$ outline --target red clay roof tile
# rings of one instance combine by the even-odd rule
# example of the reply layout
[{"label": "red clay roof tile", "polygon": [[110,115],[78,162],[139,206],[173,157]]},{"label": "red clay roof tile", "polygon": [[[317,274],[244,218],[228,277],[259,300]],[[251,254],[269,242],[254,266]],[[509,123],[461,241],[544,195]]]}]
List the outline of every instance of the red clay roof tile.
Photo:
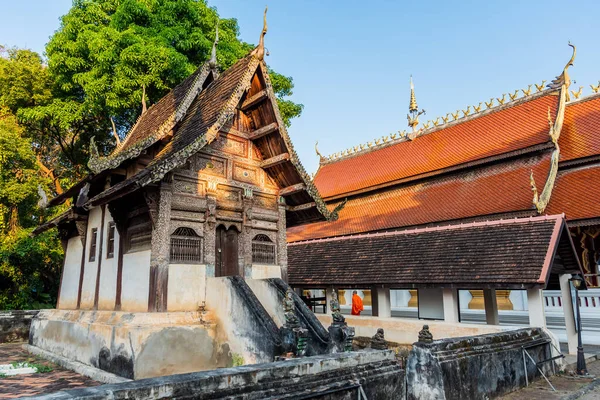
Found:
[{"label": "red clay roof tile", "polygon": [[559,98],[556,91],[550,91],[529,100],[481,115],[419,137],[412,141],[405,141],[377,150],[322,165],[315,178],[315,182],[322,196],[326,198],[404,178],[434,171],[472,161],[521,149],[549,141],[547,115],[549,107],[552,115],[556,115]]},{"label": "red clay roof tile", "polygon": [[545,211],[550,214],[555,213],[565,213],[567,220],[572,221],[576,220],[600,217],[600,188],[598,185],[600,182],[600,165],[595,165],[568,170],[559,172],[549,205]]},{"label": "red clay roof tile", "polygon": [[600,154],[600,95],[596,95],[567,105],[565,113],[565,119],[559,142],[561,153],[560,161],[565,161]]},{"label": "red clay roof tile", "polygon": [[[550,153],[545,155],[518,161],[513,161],[468,171],[425,183],[419,183],[394,189],[372,193],[363,196],[350,199],[339,214],[339,220],[332,222],[319,222],[287,229],[287,238],[289,242],[412,226],[478,216],[529,210],[533,209],[532,200],[533,196],[529,185],[529,174],[533,169],[536,182],[545,182],[549,168]],[[338,203],[334,203],[329,206],[334,207]]]}]

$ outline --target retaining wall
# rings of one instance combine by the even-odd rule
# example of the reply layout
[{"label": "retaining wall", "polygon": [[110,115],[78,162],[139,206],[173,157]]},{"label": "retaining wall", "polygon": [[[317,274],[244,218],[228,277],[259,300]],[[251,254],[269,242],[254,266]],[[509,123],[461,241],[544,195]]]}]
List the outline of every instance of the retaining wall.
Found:
[{"label": "retaining wall", "polygon": [[0,343],[6,343],[24,341],[28,340],[31,321],[39,312],[39,310],[12,310],[10,311],[0,311]]}]

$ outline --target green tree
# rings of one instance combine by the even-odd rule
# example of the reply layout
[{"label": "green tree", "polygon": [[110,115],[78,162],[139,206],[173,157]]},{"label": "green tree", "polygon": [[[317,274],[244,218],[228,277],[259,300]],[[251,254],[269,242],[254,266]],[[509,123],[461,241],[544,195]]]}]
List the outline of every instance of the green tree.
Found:
[{"label": "green tree", "polygon": [[[36,201],[38,185],[42,184],[36,166],[36,159],[31,147],[31,142],[23,136],[23,129],[18,125],[16,117],[5,107],[0,107],[0,222],[0,230],[7,232],[15,232],[21,224],[20,215],[27,217],[31,210],[31,203]],[[28,221],[27,225],[31,225],[33,221]],[[28,218],[32,218],[30,214]]]},{"label": "green tree", "polygon": [[[110,121],[114,120],[118,134],[122,137],[140,115],[143,95],[151,103],[157,101],[209,58],[217,22],[219,23],[219,43],[217,58],[221,68],[226,69],[251,50],[254,46],[239,40],[239,28],[235,19],[220,19],[216,11],[201,0],[74,0],[72,8],[62,19],[61,25],[48,44],[46,50],[50,75],[55,83],[53,101],[45,105],[29,109],[19,114],[29,125],[44,133],[37,136],[53,139],[58,144],[78,174],[86,172],[81,168],[87,160],[87,145],[93,135],[101,151],[108,152],[114,145]],[[302,112],[302,106],[285,98],[292,94],[293,83],[291,78],[272,72],[273,85],[282,109],[283,118],[287,124]]]}]

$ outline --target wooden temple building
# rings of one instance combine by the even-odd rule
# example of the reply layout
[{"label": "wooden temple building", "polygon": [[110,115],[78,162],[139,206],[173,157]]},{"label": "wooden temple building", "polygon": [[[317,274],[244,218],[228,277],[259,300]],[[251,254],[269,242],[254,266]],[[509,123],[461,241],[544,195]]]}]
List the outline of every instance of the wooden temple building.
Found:
[{"label": "wooden temple building", "polygon": [[311,222],[335,220],[338,211],[328,209],[299,160],[284,126],[264,59],[264,36],[267,30],[265,10],[265,23],[258,47],[224,71],[219,71],[214,43],[211,59],[143,113],[123,141],[108,156],[102,156],[91,142],[90,175],[48,203],[54,207],[70,199],[72,206],[64,213],[37,228],[34,233],[57,227],[66,252],[57,308],[40,313],[32,325],[31,344],[39,348],[131,379],[231,366],[233,354],[249,363],[272,361],[280,345],[278,316],[281,300],[268,297],[284,295],[250,282],[268,278],[287,278],[286,228]]},{"label": "wooden temple building", "polygon": [[598,286],[598,262],[600,258],[600,150],[600,94],[596,86],[592,95],[581,98],[581,91],[570,90],[569,68],[576,57],[574,52],[561,75],[548,85],[534,85],[419,125],[419,112],[412,83],[408,120],[411,131],[389,135],[326,157],[317,152],[321,162],[313,181],[330,209],[345,204],[335,222],[319,222],[287,228],[289,283],[298,288],[371,289],[374,316],[390,317],[390,289],[409,290],[416,305],[418,299],[420,317],[458,321],[458,289],[483,291],[488,323],[498,324],[498,301],[512,289],[527,289],[531,325],[545,325],[541,289],[560,287],[559,282],[583,268],[588,286]]}]

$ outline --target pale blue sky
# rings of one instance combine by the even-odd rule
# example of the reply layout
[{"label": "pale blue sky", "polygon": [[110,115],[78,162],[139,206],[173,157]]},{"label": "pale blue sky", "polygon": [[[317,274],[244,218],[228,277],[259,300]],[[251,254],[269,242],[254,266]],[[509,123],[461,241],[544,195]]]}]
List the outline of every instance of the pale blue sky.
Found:
[{"label": "pale blue sky", "polygon": [[[323,154],[329,154],[405,128],[409,95],[409,76],[413,74],[419,106],[427,110],[425,121],[528,85],[552,79],[561,72],[572,51],[566,44],[570,39],[578,48],[578,55],[570,76],[578,83],[573,87],[584,86],[584,93],[590,94],[589,84],[596,84],[600,78],[599,22],[600,1],[582,1],[531,0],[527,1],[368,1],[269,0],[269,27],[266,45],[271,54],[266,61],[278,72],[292,76],[296,86],[292,100],[305,104],[304,114],[293,122],[290,133],[304,165],[310,171],[316,170],[318,163],[313,148],[316,139]],[[0,0],[0,43],[43,51],[44,45],[59,25],[59,17],[68,11],[71,0]],[[208,3],[217,8],[221,16],[238,18],[243,40],[256,44],[261,28],[265,0],[212,0]]]}]

